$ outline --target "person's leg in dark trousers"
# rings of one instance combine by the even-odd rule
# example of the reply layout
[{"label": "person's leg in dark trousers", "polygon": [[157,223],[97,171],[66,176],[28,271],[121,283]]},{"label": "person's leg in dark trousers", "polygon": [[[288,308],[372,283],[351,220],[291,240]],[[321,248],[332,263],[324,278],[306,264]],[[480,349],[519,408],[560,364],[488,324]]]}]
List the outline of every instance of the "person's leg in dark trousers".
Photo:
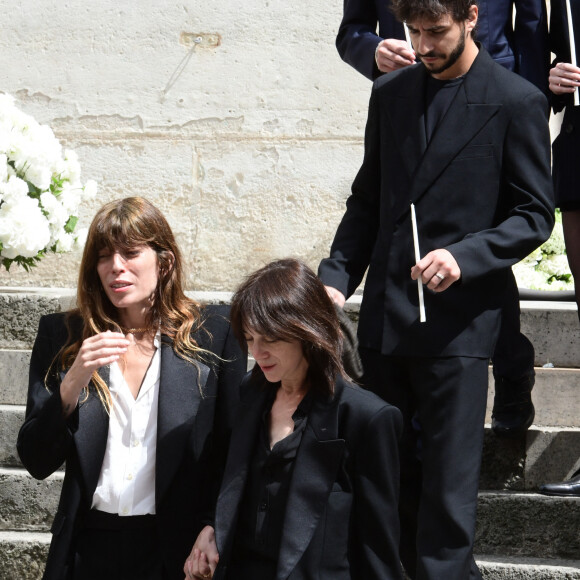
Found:
[{"label": "person's leg in dark trousers", "polygon": [[364,373],[361,381],[362,385],[401,410],[404,420],[404,431],[400,441],[400,497],[399,501],[400,533],[400,559],[409,578],[415,578],[417,555],[416,547],[417,527],[417,517],[422,479],[422,470],[419,458],[419,449],[418,434],[413,425],[415,406],[410,385],[410,380],[406,366],[389,357],[385,357],[375,350],[359,348]]},{"label": "person's leg in dark trousers", "polygon": [[535,381],[534,363],[535,355],[533,345],[526,336],[520,332],[520,311],[518,289],[512,274],[512,279],[508,285],[503,305],[500,331],[492,359],[495,388],[495,395],[492,416],[492,430],[496,435],[506,437],[517,437],[526,431],[532,423],[534,418],[534,408],[531,398],[531,391]]},{"label": "person's leg in dark trousers", "polygon": [[[408,358],[392,358],[360,352],[370,370],[365,376],[369,387],[383,398],[401,409],[406,420],[401,450],[401,491],[400,510],[402,537],[400,554],[405,570],[411,578],[421,580],[447,578],[482,578],[472,556],[487,390],[488,359],[455,357],[442,359]],[[418,460],[417,433],[412,424],[415,417],[420,425],[421,461]]]},{"label": "person's leg in dark trousers", "polygon": [[461,578],[482,579],[471,552],[473,547],[487,395],[489,360],[464,357],[451,357],[446,359],[427,359],[424,365],[411,363],[412,381],[417,402],[417,413],[421,428],[423,475],[423,485],[418,520],[418,578],[433,580],[443,578]]},{"label": "person's leg in dark trousers", "polygon": [[80,531],[76,541],[73,580],[166,580],[159,544],[159,537],[155,526],[127,526],[125,520],[136,520],[134,517],[123,518],[119,516],[113,516],[109,518],[107,513],[107,519],[116,519],[122,524],[115,529],[102,527],[100,523],[84,527]]}]

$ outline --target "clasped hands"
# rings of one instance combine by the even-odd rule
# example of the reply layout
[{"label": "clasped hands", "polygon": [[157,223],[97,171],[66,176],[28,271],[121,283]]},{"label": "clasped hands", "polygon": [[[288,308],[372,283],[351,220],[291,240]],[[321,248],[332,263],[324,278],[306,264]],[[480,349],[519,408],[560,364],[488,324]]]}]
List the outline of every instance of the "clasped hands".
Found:
[{"label": "clasped hands", "polygon": [[216,547],[214,528],[211,526],[205,526],[198,536],[195,542],[191,552],[184,565],[185,580],[205,580],[212,578],[219,560],[219,554]]}]

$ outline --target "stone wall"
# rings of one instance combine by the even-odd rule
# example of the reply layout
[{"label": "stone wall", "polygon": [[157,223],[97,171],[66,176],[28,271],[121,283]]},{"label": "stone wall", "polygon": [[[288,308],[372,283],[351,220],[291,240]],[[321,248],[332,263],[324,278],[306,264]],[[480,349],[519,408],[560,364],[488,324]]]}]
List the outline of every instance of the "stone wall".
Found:
[{"label": "stone wall", "polygon": [[[83,209],[80,225],[87,225],[97,208],[110,199],[141,194],[159,205],[175,230],[189,265],[187,287],[198,290],[231,290],[246,273],[275,257],[297,255],[315,267],[327,252],[353,178],[362,160],[362,138],[371,83],[340,60],[333,43],[342,12],[342,0],[327,2],[268,0],[163,2],[148,0],[66,0],[0,0],[4,22],[0,39],[0,90],[14,95],[18,106],[52,128],[64,144],[79,153],[84,179],[93,178],[101,185],[97,200]],[[15,267],[9,274],[0,270],[0,286],[75,287],[79,254],[49,257],[29,274]]]}]

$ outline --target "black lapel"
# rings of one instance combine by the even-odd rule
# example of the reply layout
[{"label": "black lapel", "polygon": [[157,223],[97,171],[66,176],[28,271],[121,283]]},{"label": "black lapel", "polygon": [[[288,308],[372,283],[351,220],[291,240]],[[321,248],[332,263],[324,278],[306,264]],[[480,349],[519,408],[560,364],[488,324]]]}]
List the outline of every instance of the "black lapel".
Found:
[{"label": "black lapel", "polygon": [[400,85],[396,91],[389,91],[382,105],[392,127],[392,135],[396,146],[399,151],[403,166],[407,173],[410,181],[413,177],[427,147],[425,124],[424,99],[426,79],[426,73],[423,65],[419,64],[410,68],[407,74],[398,79]]},{"label": "black lapel", "polygon": [[286,580],[294,569],[307,548],[328,502],[328,498],[337,475],[345,450],[345,441],[338,438],[338,401],[343,386],[338,382],[334,399],[330,401],[317,398],[309,412],[308,423],[303,435],[294,466],[289,490],[284,522],[276,580]]},{"label": "black lapel", "polygon": [[[87,400],[79,404],[79,427],[74,436],[75,443],[80,467],[84,484],[86,497],[91,501],[98,481],[106,449],[108,431],[109,417],[102,402],[96,394],[92,386]],[[99,369],[99,375],[108,385],[109,379],[109,366]]]},{"label": "black lapel", "polygon": [[[414,171],[408,195],[408,203],[403,203],[396,213],[398,222],[409,211],[411,202],[416,204],[452,161],[502,107],[499,103],[487,103],[488,87],[493,62],[490,56],[480,46],[480,52],[456,95]],[[424,99],[414,99],[423,103]],[[421,119],[423,126],[425,119]]]},{"label": "black lapel", "polygon": [[182,459],[185,446],[192,434],[197,411],[202,397],[201,392],[206,384],[210,369],[205,364],[198,362],[196,366],[186,361],[177,355],[173,349],[171,340],[162,335],[161,350],[161,359],[157,432],[156,475],[156,500],[157,506],[163,497]]},{"label": "black lapel", "polygon": [[235,530],[238,511],[247,479],[251,456],[254,450],[258,432],[261,424],[261,418],[268,394],[267,388],[262,390],[250,384],[250,389],[247,397],[242,401],[236,423],[232,431],[229,452],[216,509],[215,526],[216,541],[219,552],[223,554],[230,546]]}]

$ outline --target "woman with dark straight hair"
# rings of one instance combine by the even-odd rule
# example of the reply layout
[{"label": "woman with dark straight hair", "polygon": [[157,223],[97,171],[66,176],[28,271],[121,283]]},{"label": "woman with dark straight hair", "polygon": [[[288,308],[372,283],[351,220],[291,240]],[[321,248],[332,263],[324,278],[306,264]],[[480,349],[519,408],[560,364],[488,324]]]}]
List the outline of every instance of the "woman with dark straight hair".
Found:
[{"label": "woman with dark straight hair", "polygon": [[242,384],[242,403],[235,423],[213,525],[204,527],[184,568],[188,578],[284,580],[356,580],[360,579],[387,580],[402,578],[399,559],[398,484],[398,440],[403,422],[399,411],[372,394],[347,381],[341,366],[342,339],[336,311],[322,283],[306,265],[292,258],[272,262],[248,277],[233,296],[231,315],[233,332],[247,347],[256,364]]},{"label": "woman with dark straight hair", "polygon": [[21,460],[33,477],[44,480],[66,462],[61,498],[52,528],[53,536],[43,580],[183,580],[183,565],[202,526],[201,518],[215,503],[215,482],[225,459],[231,412],[237,403],[239,383],[246,370],[246,357],[230,331],[227,307],[203,307],[184,294],[182,257],[170,227],[161,212],[146,199],[134,197],[108,203],[98,211],[91,224],[80,267],[77,292],[77,309],[42,317],[31,358],[27,410],[17,443]]}]

